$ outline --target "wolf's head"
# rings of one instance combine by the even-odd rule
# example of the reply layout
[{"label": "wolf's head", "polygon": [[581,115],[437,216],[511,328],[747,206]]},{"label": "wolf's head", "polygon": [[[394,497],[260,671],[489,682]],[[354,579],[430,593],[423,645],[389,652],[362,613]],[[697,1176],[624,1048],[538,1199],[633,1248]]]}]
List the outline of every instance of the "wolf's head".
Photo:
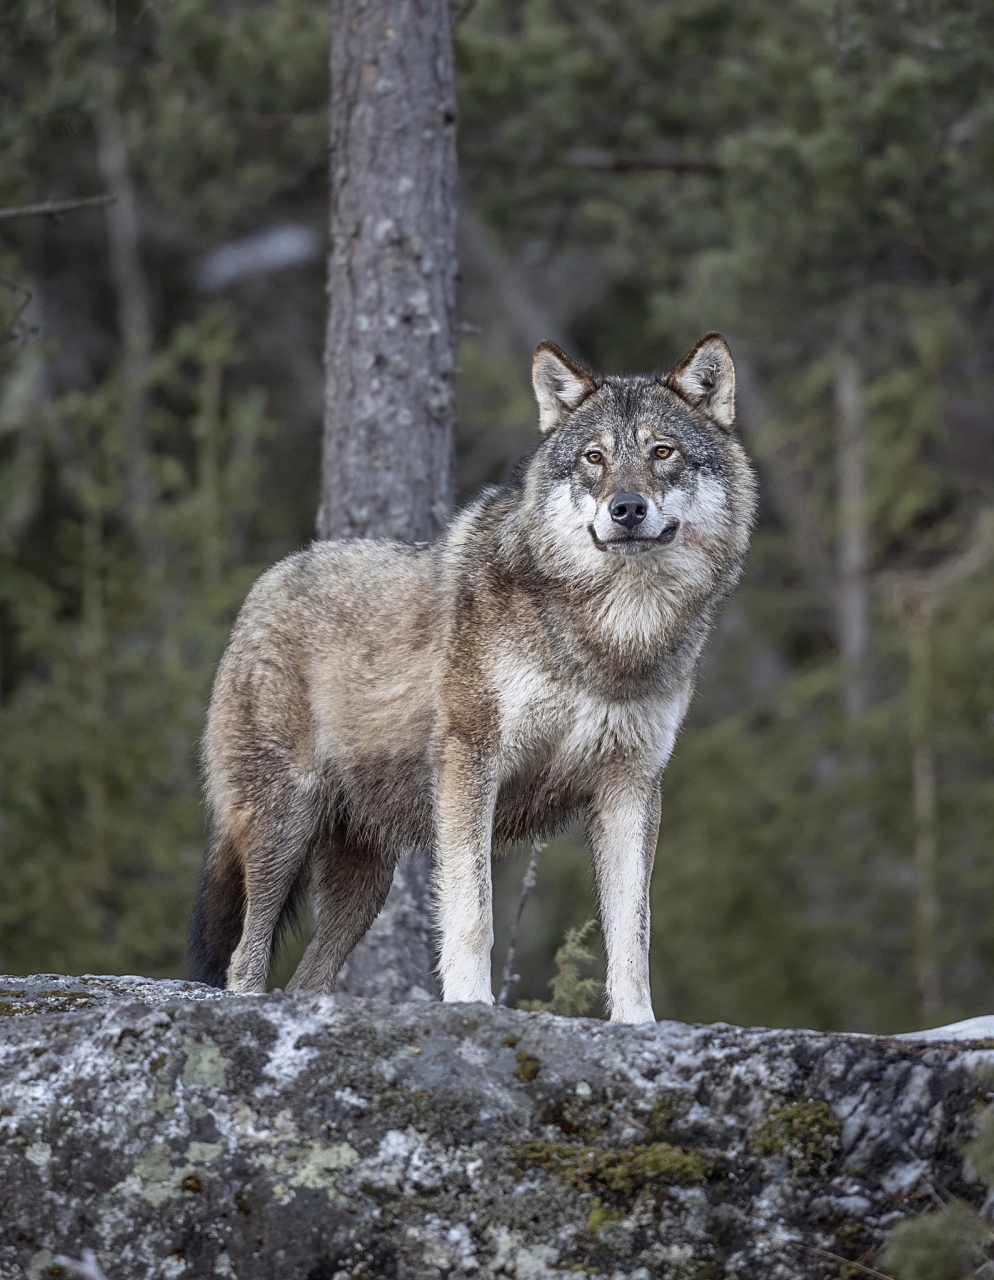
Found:
[{"label": "wolf's head", "polygon": [[755,487],[751,468],[734,430],[734,368],[726,342],[716,333],[701,338],[670,374],[594,377],[551,342],[541,342],[534,357],[533,380],[544,440],[533,460],[526,483],[532,500],[534,549],[547,568],[598,579],[628,572],[664,579],[682,577],[707,592],[718,585],[714,578],[737,577],[748,541],[755,507]]}]

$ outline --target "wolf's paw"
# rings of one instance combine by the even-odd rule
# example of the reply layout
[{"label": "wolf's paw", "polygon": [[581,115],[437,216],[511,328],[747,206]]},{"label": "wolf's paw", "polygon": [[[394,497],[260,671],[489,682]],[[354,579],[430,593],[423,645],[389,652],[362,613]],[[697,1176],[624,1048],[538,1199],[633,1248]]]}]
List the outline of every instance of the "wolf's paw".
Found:
[{"label": "wolf's paw", "polygon": [[474,980],[466,977],[461,980],[458,976],[443,976],[442,983],[442,1000],[446,1003],[481,1003],[489,1005],[494,1005],[494,997],[489,982],[479,979]]},{"label": "wolf's paw", "polygon": [[642,1003],[625,1004],[620,1002],[612,1006],[610,1017],[610,1021],[624,1024],[635,1025],[655,1022],[654,1012],[650,1003]]}]

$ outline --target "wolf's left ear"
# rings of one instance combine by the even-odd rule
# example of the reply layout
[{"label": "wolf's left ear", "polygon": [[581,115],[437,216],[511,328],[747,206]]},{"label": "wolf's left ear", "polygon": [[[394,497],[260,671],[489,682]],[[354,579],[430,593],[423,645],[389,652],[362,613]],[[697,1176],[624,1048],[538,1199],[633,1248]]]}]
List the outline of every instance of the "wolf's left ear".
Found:
[{"label": "wolf's left ear", "polygon": [[704,336],[695,344],[678,365],[664,380],[664,384],[678,394],[694,408],[702,408],[722,429],[731,430],[735,419],[735,373],[730,351],[723,337],[716,332]]},{"label": "wolf's left ear", "polygon": [[590,373],[572,360],[559,346],[550,341],[543,341],[537,347],[533,361],[532,381],[540,416],[539,428],[543,435],[549,435],[590,394],[597,389],[597,384]]}]

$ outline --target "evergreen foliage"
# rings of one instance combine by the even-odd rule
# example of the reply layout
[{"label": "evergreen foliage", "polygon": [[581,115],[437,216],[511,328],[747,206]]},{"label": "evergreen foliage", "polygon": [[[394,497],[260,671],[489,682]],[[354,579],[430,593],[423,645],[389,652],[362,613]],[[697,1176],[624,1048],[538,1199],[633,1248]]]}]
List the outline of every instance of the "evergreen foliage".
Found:
[{"label": "evergreen foliage", "polygon": [[[128,380],[127,341],[116,347],[113,314],[126,314],[77,237],[72,259],[73,235],[99,230],[102,213],[89,213],[63,230],[27,221],[6,226],[4,345],[0,347],[0,848],[0,967],[9,972],[39,970],[182,974],[187,915],[202,856],[204,827],[195,758],[213,671],[244,593],[265,564],[274,530],[261,499],[259,471],[267,430],[264,389],[245,376],[237,319],[229,308],[196,297],[189,276],[161,253],[143,255],[155,331],[137,383]],[[96,163],[101,113],[114,112],[123,123],[131,181],[189,255],[222,230],[237,230],[323,164],[326,144],[326,31],[319,8],[297,2],[223,13],[181,0],[159,6],[25,2],[4,8],[0,49],[5,100],[0,129],[0,190],[5,205],[87,193],[103,185]],[[59,335],[59,298],[49,282],[74,272],[89,286],[97,316],[83,334]],[[21,318],[15,313],[23,295],[22,279],[39,296]],[[148,473],[140,502],[132,478],[137,466]]]},{"label": "evergreen foliage", "polygon": [[[969,1280],[973,1277],[984,1277],[994,1273],[994,1229],[989,1219],[962,1200],[953,1200],[937,1211],[900,1223],[895,1229],[882,1256],[881,1265],[894,1273],[898,1280]],[[989,1190],[994,1182],[994,1112],[987,1110],[977,1138],[966,1150],[983,1186]]]},{"label": "evergreen foliage", "polygon": [[125,969],[154,976],[181,972],[186,916],[201,857],[204,824],[196,780],[196,750],[211,677],[233,616],[258,567],[245,562],[246,533],[255,513],[257,443],[265,421],[259,397],[231,400],[220,389],[236,350],[229,320],[217,309],[178,329],[152,365],[149,382],[158,402],[152,420],[159,499],[143,530],[158,552],[152,566],[144,563],[127,518],[121,383],[113,374],[97,388],[46,401],[37,394],[38,362],[29,346],[12,373],[0,415],[5,460],[0,467],[6,517],[0,547],[0,593],[7,635],[5,666],[16,675],[0,709],[0,766],[3,782],[1,867],[6,891],[0,901],[0,963],[11,973],[44,961],[53,972]]},{"label": "evergreen foliage", "polygon": [[587,1015],[592,1011],[603,990],[603,984],[595,978],[583,975],[583,969],[595,963],[596,957],[586,944],[586,940],[596,925],[596,920],[590,919],[581,926],[568,929],[565,938],[555,954],[556,974],[551,981],[552,998],[550,1002],[532,1001],[520,1001],[519,1007],[530,1010],[544,1010],[563,1016],[574,1017]]}]

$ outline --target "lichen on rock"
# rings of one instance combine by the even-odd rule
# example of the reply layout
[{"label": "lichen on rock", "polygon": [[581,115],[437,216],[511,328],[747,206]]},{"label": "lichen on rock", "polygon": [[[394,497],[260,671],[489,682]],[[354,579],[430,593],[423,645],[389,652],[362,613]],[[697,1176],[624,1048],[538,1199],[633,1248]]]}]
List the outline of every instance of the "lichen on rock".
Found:
[{"label": "lichen on rock", "polygon": [[892,1227],[941,1193],[977,1199],[960,1149],[974,1131],[979,1065],[994,1061],[994,1051],[963,1044],[661,1023],[637,1028],[480,1006],[401,1004],[343,997],[233,996],[188,984],[50,977],[0,980],[16,1009],[0,1021],[0,1278],[53,1275],[54,1257],[93,1248],[109,1280],[220,1276],[240,1280],[551,1280],[568,1272],[620,1280],[807,1280],[839,1274],[829,1255],[872,1262]]}]

